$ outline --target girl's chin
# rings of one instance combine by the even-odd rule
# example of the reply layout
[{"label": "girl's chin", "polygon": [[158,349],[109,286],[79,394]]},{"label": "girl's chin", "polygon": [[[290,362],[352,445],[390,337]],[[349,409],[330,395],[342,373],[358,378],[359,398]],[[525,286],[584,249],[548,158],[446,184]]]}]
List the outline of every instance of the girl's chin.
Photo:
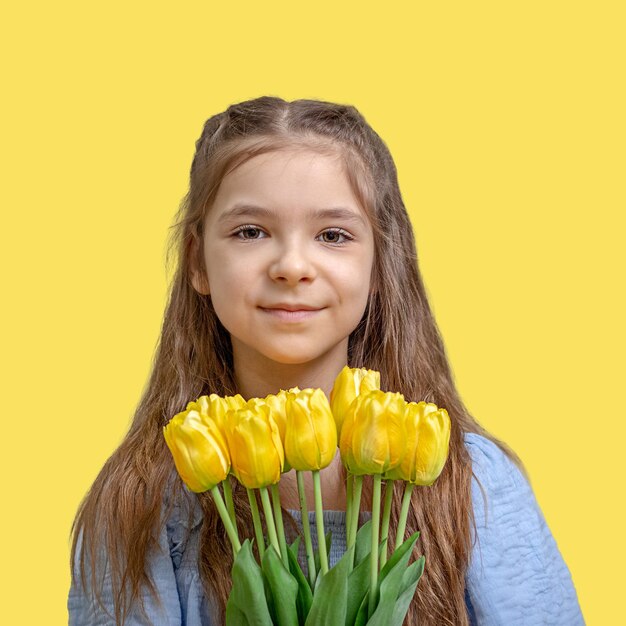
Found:
[{"label": "girl's chin", "polygon": [[267,335],[263,344],[246,342],[231,335],[231,339],[235,359],[250,366],[257,363],[262,372],[262,367],[271,367],[272,363],[279,365],[287,365],[300,366],[321,359],[329,350],[329,346],[325,343],[321,343],[318,338],[307,338],[303,336],[279,336],[273,337],[268,341]]},{"label": "girl's chin", "polygon": [[285,365],[303,365],[316,359],[320,355],[314,354],[300,354],[293,352],[289,354],[276,354],[274,353],[266,355],[268,359],[278,364]]}]

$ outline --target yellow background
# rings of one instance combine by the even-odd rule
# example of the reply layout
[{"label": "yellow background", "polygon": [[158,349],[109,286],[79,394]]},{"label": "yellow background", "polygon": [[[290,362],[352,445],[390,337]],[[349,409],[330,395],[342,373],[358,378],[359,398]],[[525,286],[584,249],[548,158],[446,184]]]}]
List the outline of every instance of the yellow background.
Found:
[{"label": "yellow background", "polygon": [[614,624],[623,613],[624,440],[624,231],[625,187],[624,13],[620,2],[475,2],[453,3],[269,2],[205,3],[118,2],[29,2],[3,9],[2,27],[2,278],[3,482],[3,614],[14,624],[61,624],[67,621],[69,530],[77,506],[107,458],[123,437],[148,374],[167,296],[164,260],[166,232],[186,188],[195,142],[207,118],[232,103],[261,95],[317,98],[355,104],[389,146],[397,164],[403,196],[415,226],[421,268],[462,396],[473,414],[491,431],[512,445],[527,464],[538,500],[573,576],[588,625]]}]

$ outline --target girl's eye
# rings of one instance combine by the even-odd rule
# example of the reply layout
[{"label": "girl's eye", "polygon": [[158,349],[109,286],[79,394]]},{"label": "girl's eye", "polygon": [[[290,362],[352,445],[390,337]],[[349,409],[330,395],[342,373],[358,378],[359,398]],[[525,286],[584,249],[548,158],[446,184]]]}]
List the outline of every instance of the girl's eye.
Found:
[{"label": "girl's eye", "polygon": [[[329,228],[321,233],[321,235],[328,234],[330,233],[333,237],[330,241],[326,239],[325,243],[333,244],[338,246],[345,245],[346,242],[354,239],[348,232],[340,228]],[[251,225],[241,225],[232,235],[242,240],[255,240],[259,237],[250,236],[252,237],[244,236],[239,236],[244,233],[257,232],[263,232],[261,228]],[[343,241],[338,241],[336,238],[337,236],[345,238]]]},{"label": "girl's eye", "polygon": [[322,235],[330,233],[331,235],[336,236],[343,237],[345,241],[339,241],[335,240],[326,242],[338,245],[345,245],[346,241],[350,241],[354,239],[349,233],[340,228],[331,228],[323,231]]},{"label": "girl's eye", "polygon": [[254,239],[258,239],[255,237],[239,237],[240,234],[252,231],[258,231],[262,230],[257,227],[250,225],[242,225],[237,229],[233,235],[241,239],[247,240]]}]

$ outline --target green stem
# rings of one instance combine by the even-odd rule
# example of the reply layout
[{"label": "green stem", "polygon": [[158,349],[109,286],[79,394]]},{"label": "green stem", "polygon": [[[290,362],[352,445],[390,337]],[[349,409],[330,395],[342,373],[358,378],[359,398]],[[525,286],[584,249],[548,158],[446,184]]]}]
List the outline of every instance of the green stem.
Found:
[{"label": "green stem", "polygon": [[402,502],[402,506],[397,529],[396,538],[395,549],[398,549],[404,541],[404,538],[406,526],[406,521],[412,493],[414,485],[410,483],[406,483]]},{"label": "green stem", "polygon": [[284,529],[280,499],[279,487],[278,483],[271,485],[271,493],[277,532],[279,541],[281,557],[288,572],[289,570],[289,564],[287,552],[287,546]]},{"label": "green stem", "polygon": [[318,549],[320,557],[320,569],[323,576],[328,572],[328,559],[326,547],[326,543],[324,529],[323,514],[322,497],[320,479],[320,470],[312,471],[314,487],[315,503],[315,512],[318,541]]},{"label": "green stem", "polygon": [[[381,544],[387,540],[388,540],[388,535],[390,515],[393,495],[393,490],[394,480],[387,480],[385,484],[385,495],[384,504],[381,527],[380,537]],[[381,569],[385,564],[387,560],[388,550],[388,544],[383,551],[381,557],[380,565]]]},{"label": "green stem", "polygon": [[350,538],[351,522],[351,510],[353,494],[354,475],[348,472],[347,476],[346,499],[346,528],[347,534],[346,539],[348,548],[351,544]]},{"label": "green stem", "polygon": [[251,508],[256,538],[260,561],[263,557],[265,548],[265,544],[260,515],[255,495],[252,489],[247,488],[248,496]]},{"label": "green stem", "polygon": [[381,474],[374,474],[373,479],[372,514],[371,541],[370,566],[370,588],[368,608],[368,616],[371,617],[375,608],[377,596],[378,568],[379,536],[380,512],[381,486]]},{"label": "green stem", "polygon": [[228,475],[223,482],[225,500],[229,515],[235,529],[238,533],[234,503],[232,493],[232,487],[230,482],[230,478]]},{"label": "green stem", "polygon": [[235,556],[241,548],[237,533],[230,519],[230,517],[218,487],[217,485],[210,490],[221,518],[223,522],[232,545]]},{"label": "green stem", "polygon": [[351,507],[351,514],[352,518],[350,522],[350,545],[346,546],[349,548],[355,543],[358,526],[363,480],[363,475],[357,475],[354,477],[353,496],[353,501]]},{"label": "green stem", "polygon": [[267,487],[261,487],[260,490],[261,499],[264,511],[267,529],[271,545],[273,546],[279,556],[281,555],[280,548],[277,535],[268,490],[267,492]]},{"label": "green stem", "polygon": [[302,521],[307,558],[309,582],[313,591],[317,574],[311,538],[310,527],[308,513],[304,483],[304,476],[302,471],[296,470],[297,482]]}]

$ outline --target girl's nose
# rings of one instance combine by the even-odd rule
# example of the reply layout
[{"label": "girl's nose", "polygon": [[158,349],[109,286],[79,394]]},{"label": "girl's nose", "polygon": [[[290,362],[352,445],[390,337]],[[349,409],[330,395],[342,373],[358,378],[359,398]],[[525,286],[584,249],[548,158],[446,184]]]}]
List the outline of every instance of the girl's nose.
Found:
[{"label": "girl's nose", "polygon": [[272,280],[278,280],[285,281],[291,284],[297,284],[300,280],[305,279],[312,280],[316,274],[312,257],[303,247],[301,242],[293,242],[291,245],[283,247],[277,251],[277,256],[270,265],[269,273]]}]

